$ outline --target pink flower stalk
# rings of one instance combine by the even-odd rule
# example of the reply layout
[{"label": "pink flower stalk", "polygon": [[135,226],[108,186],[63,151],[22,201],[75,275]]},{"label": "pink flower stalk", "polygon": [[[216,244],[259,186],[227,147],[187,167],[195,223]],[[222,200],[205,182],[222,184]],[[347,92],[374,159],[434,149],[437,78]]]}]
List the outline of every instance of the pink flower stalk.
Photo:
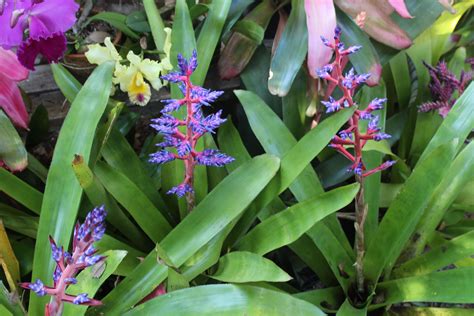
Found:
[{"label": "pink flower stalk", "polygon": [[29,73],[27,69],[22,66],[13,52],[4,49],[0,47],[0,108],[2,108],[16,126],[26,129],[28,128],[29,117],[19,89],[17,83],[23,80],[27,79]]},{"label": "pink flower stalk", "polygon": [[[8,49],[14,47],[18,47],[17,53],[19,61],[28,69],[34,70],[34,61],[38,54],[43,55],[50,63],[58,61],[63,55],[66,50],[66,38],[64,34],[67,30],[73,26],[76,20],[75,14],[80,6],[73,0],[0,0],[0,46]],[[25,39],[24,34],[28,34]]]},{"label": "pink flower stalk", "polygon": [[21,287],[32,290],[39,296],[49,295],[53,297],[53,301],[45,306],[45,315],[52,316],[62,314],[63,302],[67,302],[79,305],[97,306],[103,304],[98,300],[89,298],[87,293],[83,293],[76,296],[65,293],[68,287],[77,283],[76,275],[82,270],[105,260],[106,256],[97,255],[97,250],[94,248],[93,243],[100,240],[103,236],[105,232],[105,218],[107,214],[103,206],[101,206],[89,212],[83,225],[77,223],[74,230],[73,245],[73,253],[65,252],[62,247],[58,247],[50,235],[50,241],[52,252],[52,256],[57,264],[53,275],[54,287],[45,286],[42,281],[38,279],[32,283],[27,282],[19,284]]},{"label": "pink flower stalk", "polygon": [[[372,100],[365,110],[356,109],[354,113],[348,122],[348,126],[333,137],[329,146],[333,148],[353,163],[349,170],[353,171],[357,176],[366,177],[377,172],[388,168],[394,164],[394,161],[388,161],[371,170],[367,170],[362,160],[362,152],[363,148],[369,140],[379,141],[390,138],[388,134],[381,132],[378,126],[378,116],[373,114],[374,111],[382,109],[382,105],[387,100],[377,98]],[[346,48],[340,40],[341,31],[339,27],[336,27],[335,32],[334,41],[321,37],[323,43],[335,52],[335,58],[333,62],[317,70],[319,77],[328,81],[330,86],[337,86],[343,94],[341,98],[337,100],[330,96],[328,100],[322,102],[327,108],[326,113],[335,112],[348,107],[357,106],[353,99],[356,89],[368,80],[370,74],[356,74],[353,68],[343,76],[343,69],[345,65],[345,56],[356,52],[362,47],[358,46],[354,46]],[[359,120],[369,120],[367,131],[365,133],[361,132],[359,125]],[[354,155],[347,150],[348,147],[354,147]]]},{"label": "pink flower stalk", "polygon": [[[184,96],[182,99],[170,99],[161,101],[166,104],[162,110],[163,116],[153,120],[152,127],[164,136],[165,141],[156,145],[163,148],[172,147],[176,149],[176,153],[163,149],[151,155],[150,162],[159,164],[171,161],[176,159],[183,160],[185,165],[185,179],[181,184],[171,189],[167,194],[176,194],[179,198],[187,194],[188,208],[192,209],[194,201],[193,191],[194,169],[196,164],[221,167],[233,161],[233,158],[213,149],[206,149],[200,153],[196,149],[196,145],[199,139],[206,133],[211,133],[226,120],[221,118],[222,111],[204,117],[201,110],[201,106],[209,106],[224,92],[220,91],[212,91],[192,84],[190,77],[197,67],[197,54],[195,50],[188,62],[180,53],[178,58],[179,71],[170,73],[162,77],[165,80],[178,84]],[[186,107],[186,119],[180,120],[167,113],[179,110],[182,106]],[[186,131],[180,131],[178,127],[184,127]]]},{"label": "pink flower stalk", "polygon": [[[431,82],[429,86],[433,100],[422,104],[418,107],[419,112],[427,112],[437,110],[441,117],[445,118],[455,103],[458,97],[462,94],[469,83],[472,79],[472,72],[465,73],[467,72],[462,71],[459,79],[448,69],[447,65],[444,61],[440,61],[436,67],[432,67],[426,63],[423,64],[428,68],[431,78]],[[457,97],[454,96],[457,91]]]}]

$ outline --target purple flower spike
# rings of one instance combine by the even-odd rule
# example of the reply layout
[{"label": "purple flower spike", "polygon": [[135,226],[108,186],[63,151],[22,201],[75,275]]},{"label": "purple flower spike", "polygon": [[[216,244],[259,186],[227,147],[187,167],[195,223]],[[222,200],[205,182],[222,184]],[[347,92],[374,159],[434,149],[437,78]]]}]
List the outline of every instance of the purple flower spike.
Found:
[{"label": "purple flower spike", "polygon": [[174,134],[177,130],[178,125],[179,127],[179,121],[175,118],[172,116],[167,114],[163,114],[163,116],[159,118],[155,119],[152,119],[152,122],[156,124],[151,124],[150,126],[162,134]]},{"label": "purple flower spike", "polygon": [[77,279],[73,277],[69,278],[65,278],[65,280],[64,280],[66,284],[77,284]]},{"label": "purple flower spike", "polygon": [[335,32],[334,39],[336,40],[340,40],[340,38],[342,31],[340,27],[338,26],[337,25],[334,31]]},{"label": "purple flower spike", "polygon": [[93,245],[94,242],[100,240],[103,236],[105,232],[105,218],[107,213],[103,205],[94,209],[87,214],[85,221],[82,225],[78,223],[75,226],[73,240],[73,253],[64,252],[62,247],[58,247],[51,236],[50,241],[53,258],[57,263],[53,275],[54,287],[46,287],[39,279],[34,283],[21,283],[20,286],[34,291],[37,295],[42,296],[47,294],[53,296],[53,302],[46,305],[46,315],[59,315],[63,308],[63,302],[67,302],[76,304],[95,305],[101,305],[100,301],[88,298],[86,293],[77,296],[73,296],[66,293],[69,286],[77,283],[76,275],[82,270],[106,258],[103,256],[95,255],[96,251]]},{"label": "purple flower spike", "polygon": [[369,130],[376,131],[380,130],[379,129],[378,125],[379,123],[379,118],[378,116],[374,116],[369,122],[368,126]]},{"label": "purple flower spike", "polygon": [[[371,112],[381,109],[386,100],[385,98],[376,98],[366,106],[365,110],[356,109],[348,122],[348,126],[343,130],[339,132],[339,136],[333,137],[329,146],[337,151],[353,163],[349,170],[359,177],[365,177],[391,166],[389,162],[367,172],[362,160],[363,148],[369,140],[379,141],[390,138],[392,136],[382,132],[379,126],[379,118]],[[329,101],[320,101],[327,109],[326,113],[340,111],[341,105],[345,108],[354,106],[358,107],[353,98],[359,85],[364,84],[369,78],[371,74],[356,74],[354,68],[344,75],[341,74],[346,65],[343,57],[361,50],[361,46],[352,46],[344,51],[344,44],[340,41],[341,33],[341,29],[336,26],[334,38],[334,45],[331,46],[335,56],[330,69],[321,69],[317,71],[320,78],[325,79],[332,84],[336,84],[339,89],[342,93],[342,97],[336,101],[333,97],[329,96]],[[369,120],[367,132],[362,132],[359,127],[360,120]],[[333,91],[334,87],[328,84],[328,91]],[[348,150],[348,148],[353,148],[353,152]]]},{"label": "purple flower spike", "polygon": [[200,119],[200,114],[196,116],[199,117],[198,121],[192,122],[190,123],[192,128],[193,128],[194,132],[201,134],[203,134],[207,132],[214,133],[215,129],[217,129],[220,125],[226,121],[226,119],[221,118],[222,110],[220,110],[216,113],[210,115],[202,119]]},{"label": "purple flower spike", "polygon": [[181,73],[177,72],[171,72],[167,74],[160,77],[164,80],[167,81],[174,83],[178,83],[182,81],[182,77]]},{"label": "purple flower spike", "polygon": [[211,149],[207,149],[197,155],[196,158],[196,162],[199,164],[209,166],[215,166],[220,167],[225,165],[234,161],[234,158],[229,156],[222,153],[217,150]]},{"label": "purple flower spike", "polygon": [[160,111],[163,113],[165,113],[172,112],[178,110],[181,105],[183,105],[183,103],[181,100],[173,99],[168,99],[166,100],[162,100],[161,102],[165,104],[164,108]]},{"label": "purple flower spike", "polygon": [[384,133],[378,133],[374,135],[373,138],[376,141],[380,141],[382,140],[391,138],[391,135]]},{"label": "purple flower spike", "polygon": [[28,288],[35,292],[38,296],[42,296],[46,295],[46,291],[44,285],[40,279],[37,279],[34,283],[30,283]]},{"label": "purple flower spike", "polygon": [[352,46],[350,47],[346,50],[348,54],[350,54],[354,53],[358,51],[363,47],[361,46]]},{"label": "purple flower spike", "polygon": [[383,104],[388,100],[385,98],[374,98],[370,103],[368,107],[369,109],[375,111],[373,110],[378,110],[383,109]]},{"label": "purple flower spike", "polygon": [[317,74],[319,78],[325,79],[329,78],[333,70],[333,66],[331,65],[326,65],[322,68],[317,70]]},{"label": "purple flower spike", "polygon": [[52,257],[54,261],[58,262],[61,260],[62,254],[63,252],[62,247],[57,247],[57,246],[53,238],[50,235],[49,239],[51,247],[52,253]]},{"label": "purple flower spike", "polygon": [[321,101],[322,104],[326,106],[327,109],[326,112],[327,113],[335,112],[339,110],[340,109],[340,105],[339,104],[333,97],[329,97],[329,101]]},{"label": "purple flower spike", "polygon": [[[201,111],[202,106],[208,106],[224,93],[221,91],[214,91],[193,85],[190,77],[197,67],[197,54],[195,50],[190,59],[186,60],[180,53],[178,57],[179,73],[171,73],[161,78],[178,84],[181,91],[184,96],[182,99],[172,99],[162,101],[166,104],[162,112],[162,117],[153,120],[151,126],[160,133],[164,135],[164,141],[158,144],[162,149],[150,155],[149,162],[161,164],[177,159],[185,161],[185,177],[184,181],[167,192],[169,194],[175,194],[179,197],[186,196],[189,211],[194,207],[194,192],[193,188],[194,174],[194,168],[196,164],[202,164],[210,166],[220,166],[232,162],[232,158],[216,151],[208,150],[201,152],[196,151],[197,141],[206,133],[212,133],[226,120],[221,118],[222,110],[204,117]],[[182,106],[186,106],[186,119],[179,120],[167,113],[178,110]],[[172,153],[163,148],[173,147],[177,154]],[[182,130],[177,127],[183,126]]]},{"label": "purple flower spike", "polygon": [[361,111],[359,115],[360,117],[360,119],[365,120],[370,120],[374,118],[374,115],[366,111]]},{"label": "purple flower spike", "polygon": [[160,150],[162,151],[159,151],[150,155],[151,157],[149,160],[150,162],[160,164],[171,161],[175,159],[175,156],[171,153],[165,150]]},{"label": "purple flower spike", "polygon": [[90,300],[87,293],[84,293],[77,295],[75,299],[72,302],[72,303],[77,305],[86,303],[90,301]]},{"label": "purple flower spike", "polygon": [[192,187],[189,185],[184,183],[174,187],[167,192],[169,194],[175,194],[179,197],[183,197],[186,193],[191,192],[189,193],[194,192]]},{"label": "purple flower spike", "polygon": [[54,284],[58,284],[57,283],[60,279],[62,275],[62,271],[60,266],[61,265],[57,264],[54,272],[53,273],[53,278]]},{"label": "purple flower spike", "polygon": [[330,47],[331,47],[331,44],[328,39],[323,36],[320,36],[321,40],[325,46]]}]

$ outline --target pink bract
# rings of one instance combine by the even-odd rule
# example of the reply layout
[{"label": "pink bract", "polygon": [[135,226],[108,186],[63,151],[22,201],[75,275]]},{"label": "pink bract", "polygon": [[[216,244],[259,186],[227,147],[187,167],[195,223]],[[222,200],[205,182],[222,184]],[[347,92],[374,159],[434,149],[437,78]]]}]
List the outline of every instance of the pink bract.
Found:
[{"label": "pink bract", "polygon": [[321,42],[320,37],[331,38],[336,25],[336,15],[333,0],[323,0],[317,1],[309,0],[305,0],[305,8],[307,20],[308,36],[308,68],[311,76],[315,78],[317,77],[316,70],[322,67],[328,63],[332,56],[332,50]]}]

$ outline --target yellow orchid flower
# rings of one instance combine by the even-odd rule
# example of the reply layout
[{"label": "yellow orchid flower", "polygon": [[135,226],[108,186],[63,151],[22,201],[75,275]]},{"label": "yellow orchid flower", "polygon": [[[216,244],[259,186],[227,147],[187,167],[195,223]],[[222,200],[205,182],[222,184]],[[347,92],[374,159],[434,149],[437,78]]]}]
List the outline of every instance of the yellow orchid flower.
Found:
[{"label": "yellow orchid flower", "polygon": [[114,61],[118,64],[122,59],[122,58],[111,41],[110,37],[106,37],[104,41],[105,46],[98,44],[88,45],[88,50],[85,55],[89,63],[99,65],[105,62],[110,61]]},{"label": "yellow orchid flower", "polygon": [[122,91],[128,93],[131,102],[138,105],[143,106],[147,104],[151,95],[150,85],[143,79],[146,79],[152,86],[155,90],[159,90],[163,85],[160,76],[162,69],[161,63],[147,59],[143,59],[132,51],[130,51],[127,56],[127,60],[131,63],[127,66],[117,64],[114,74],[114,83],[119,84]]},{"label": "yellow orchid flower", "polygon": [[171,46],[171,28],[166,27],[164,30],[166,34],[166,36],[164,46],[164,56],[162,56],[161,62],[163,70],[168,71],[173,69],[170,58]]},{"label": "yellow orchid flower", "polygon": [[104,40],[105,47],[99,44],[88,45],[88,50],[85,55],[90,63],[99,65],[107,61],[116,61],[113,82],[115,84],[119,84],[121,90],[128,93],[129,98],[132,103],[142,106],[146,105],[149,101],[151,97],[151,92],[150,83],[154,90],[159,90],[164,84],[160,78],[161,72],[170,70],[173,68],[170,61],[171,41],[171,28],[165,28],[164,30],[167,34],[164,45],[164,53],[161,57],[161,62],[154,61],[147,58],[143,59],[141,56],[137,55],[132,51],[128,51],[127,58],[129,65],[124,65],[121,63],[122,59],[109,37]]}]

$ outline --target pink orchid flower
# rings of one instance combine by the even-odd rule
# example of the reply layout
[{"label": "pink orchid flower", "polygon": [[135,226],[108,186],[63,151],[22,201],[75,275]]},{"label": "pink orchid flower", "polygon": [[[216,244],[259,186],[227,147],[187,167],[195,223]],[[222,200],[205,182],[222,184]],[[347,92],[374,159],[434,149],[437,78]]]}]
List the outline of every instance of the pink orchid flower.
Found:
[{"label": "pink orchid flower", "polygon": [[0,47],[0,106],[10,118],[15,125],[22,128],[27,129],[29,120],[28,114],[19,89],[17,85],[18,82],[24,80],[28,77],[28,70],[22,66],[13,52],[4,49]]},{"label": "pink orchid flower", "polygon": [[[0,37],[0,46],[7,48],[18,47],[17,51],[18,59],[26,68],[34,70],[34,61],[38,54],[42,55],[50,62],[57,62],[63,55],[66,50],[66,38],[64,34],[67,30],[73,26],[76,20],[76,15],[79,5],[73,0],[0,0]],[[29,30],[29,36],[24,39],[25,30]]]}]

